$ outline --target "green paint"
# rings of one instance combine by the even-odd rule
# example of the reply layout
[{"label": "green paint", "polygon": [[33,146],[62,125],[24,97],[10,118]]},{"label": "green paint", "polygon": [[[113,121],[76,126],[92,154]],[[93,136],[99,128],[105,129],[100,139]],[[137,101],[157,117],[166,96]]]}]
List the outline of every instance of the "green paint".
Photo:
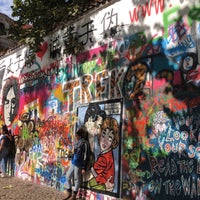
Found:
[{"label": "green paint", "polygon": [[[167,38],[168,34],[168,27],[172,24],[178,21],[180,17],[179,15],[177,18],[177,13],[180,8],[178,6],[176,7],[175,7],[171,9],[170,10],[163,13],[164,30],[164,37]],[[172,15],[175,15],[173,18]]]},{"label": "green paint", "polygon": [[92,60],[92,61],[85,62],[82,66],[83,72],[85,74],[90,74],[93,69],[95,68],[96,64],[96,60]]},{"label": "green paint", "polygon": [[190,18],[189,17],[191,24],[193,19],[194,20],[200,21],[200,7],[198,8],[195,7],[193,8],[189,11],[188,15]]},{"label": "green paint", "polygon": [[24,127],[23,125],[22,134],[23,139],[28,139],[29,138],[28,129],[25,125]]},{"label": "green paint", "polygon": [[[168,27],[172,24],[173,24],[182,18],[184,16],[177,16],[177,14],[180,9],[178,6],[177,6],[173,8],[168,11],[164,12],[163,15],[164,31],[164,37],[167,38],[168,36]],[[193,22],[193,20],[195,20],[200,21],[200,8],[199,8],[193,7],[195,8],[190,9],[188,15],[188,22],[189,26],[191,26]],[[172,16],[173,14],[174,16],[174,17]]]}]

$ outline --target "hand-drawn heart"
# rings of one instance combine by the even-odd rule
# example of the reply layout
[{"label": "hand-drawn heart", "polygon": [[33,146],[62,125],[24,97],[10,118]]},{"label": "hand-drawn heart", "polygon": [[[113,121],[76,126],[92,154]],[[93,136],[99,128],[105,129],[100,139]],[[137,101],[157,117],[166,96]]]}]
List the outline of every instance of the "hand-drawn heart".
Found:
[{"label": "hand-drawn heart", "polygon": [[42,61],[42,58],[46,52],[48,48],[48,44],[49,43],[45,42],[40,46],[41,51],[37,52],[36,55],[41,58]]}]

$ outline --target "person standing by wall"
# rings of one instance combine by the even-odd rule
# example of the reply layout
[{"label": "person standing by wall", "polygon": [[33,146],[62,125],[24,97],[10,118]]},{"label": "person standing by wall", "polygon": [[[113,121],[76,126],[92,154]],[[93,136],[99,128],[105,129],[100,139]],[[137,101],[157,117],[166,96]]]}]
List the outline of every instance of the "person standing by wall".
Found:
[{"label": "person standing by wall", "polygon": [[[74,154],[72,158],[71,163],[66,175],[67,179],[67,195],[65,199],[63,200],[76,200],[76,196],[78,192],[78,190],[81,184],[81,179],[83,174],[85,174],[87,162],[87,158],[88,152],[87,154],[88,149],[88,145],[89,145],[88,141],[84,138],[86,130],[84,127],[81,127],[75,134],[75,138],[76,140],[74,144]],[[72,180],[74,178],[74,190],[72,193]]]},{"label": "person standing by wall", "polygon": [[7,163],[9,151],[10,142],[8,137],[6,136],[10,134],[9,133],[8,129],[6,125],[3,125],[2,128],[2,132],[3,136],[1,137],[0,144],[0,162],[2,171],[1,176],[1,177],[5,177],[6,175],[7,167]]},{"label": "person standing by wall", "polygon": [[6,135],[8,138],[10,143],[8,157],[7,164],[6,168],[7,166],[7,172],[10,176],[14,176],[15,168],[15,160],[16,150],[15,139],[13,134],[11,130],[11,128],[8,132],[10,133],[7,135]]}]

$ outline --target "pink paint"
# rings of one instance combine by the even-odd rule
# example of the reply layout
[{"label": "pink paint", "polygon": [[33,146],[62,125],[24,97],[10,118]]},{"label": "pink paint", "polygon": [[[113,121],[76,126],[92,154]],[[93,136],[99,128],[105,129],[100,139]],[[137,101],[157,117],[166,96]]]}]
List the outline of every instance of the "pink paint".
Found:
[{"label": "pink paint", "polygon": [[31,93],[27,93],[20,96],[20,102],[19,113],[21,113],[21,112],[24,108],[24,106],[38,99],[39,105],[37,106],[42,107],[43,103],[47,100],[50,94],[50,93],[47,88],[41,88],[40,90],[29,92]]},{"label": "pink paint", "polygon": [[164,86],[165,84],[166,86],[166,82],[165,78],[159,79],[159,80],[155,78],[153,81],[153,90],[157,90]]},{"label": "pink paint", "polygon": [[98,55],[98,58],[100,53],[105,51],[107,48],[107,44],[104,45],[99,47],[91,50],[89,51],[87,51],[83,53],[77,55],[77,59],[76,57],[78,63],[83,63],[83,62],[92,60],[95,56],[97,57]]}]

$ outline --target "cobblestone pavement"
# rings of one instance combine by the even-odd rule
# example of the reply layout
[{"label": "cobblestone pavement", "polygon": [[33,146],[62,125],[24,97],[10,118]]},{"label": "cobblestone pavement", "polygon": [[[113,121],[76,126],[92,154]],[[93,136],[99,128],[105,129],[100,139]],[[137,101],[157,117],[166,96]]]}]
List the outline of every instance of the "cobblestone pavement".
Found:
[{"label": "cobblestone pavement", "polygon": [[13,177],[3,177],[5,178],[0,178],[0,200],[61,200],[65,198],[66,194],[55,189],[45,186],[33,183],[26,180],[26,181],[23,180],[19,178]]}]

